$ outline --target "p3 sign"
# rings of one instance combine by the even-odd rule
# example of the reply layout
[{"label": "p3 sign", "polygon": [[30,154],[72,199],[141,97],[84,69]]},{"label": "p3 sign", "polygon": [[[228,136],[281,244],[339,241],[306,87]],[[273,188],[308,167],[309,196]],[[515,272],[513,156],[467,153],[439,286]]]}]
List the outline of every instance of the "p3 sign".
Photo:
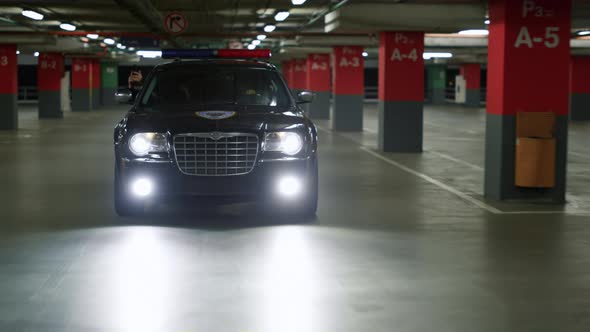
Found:
[{"label": "p3 sign", "polygon": [[188,22],[186,17],[184,14],[177,12],[173,12],[168,14],[165,18],[164,26],[166,31],[171,34],[180,34],[186,31],[188,27]]}]

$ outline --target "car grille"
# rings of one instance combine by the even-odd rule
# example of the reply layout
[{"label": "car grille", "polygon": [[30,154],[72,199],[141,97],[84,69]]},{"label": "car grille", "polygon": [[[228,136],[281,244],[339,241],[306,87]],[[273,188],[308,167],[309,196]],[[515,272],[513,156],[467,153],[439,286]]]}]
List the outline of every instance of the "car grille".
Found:
[{"label": "car grille", "polygon": [[225,133],[216,132],[212,133],[200,133],[180,134],[175,136],[173,141],[177,164],[181,172],[189,175],[208,176],[218,176],[241,175],[251,172],[255,164],[258,152],[258,136],[254,134],[240,133]]}]

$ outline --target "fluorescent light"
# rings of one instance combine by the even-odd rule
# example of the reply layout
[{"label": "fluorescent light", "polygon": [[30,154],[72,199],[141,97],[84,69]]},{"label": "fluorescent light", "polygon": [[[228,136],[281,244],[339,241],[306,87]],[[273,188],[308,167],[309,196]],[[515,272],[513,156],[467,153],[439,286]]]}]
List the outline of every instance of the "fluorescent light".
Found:
[{"label": "fluorescent light", "polygon": [[579,31],[577,34],[581,36],[590,35],[590,31]]},{"label": "fluorescent light", "polygon": [[141,56],[145,58],[152,58],[161,57],[162,53],[161,51],[147,50],[139,50],[135,53],[139,56]]},{"label": "fluorescent light", "polygon": [[36,53],[35,51],[33,55],[36,57],[40,56],[39,55],[39,52],[36,51]]},{"label": "fluorescent light", "polygon": [[135,47],[129,47],[128,50],[131,51],[135,51]]},{"label": "fluorescent light", "polygon": [[276,13],[274,19],[275,17],[275,20],[280,22],[286,20],[289,16],[290,15],[289,11],[280,11]]},{"label": "fluorescent light", "polygon": [[486,19],[484,22],[484,24],[489,25],[490,23],[490,19]]},{"label": "fluorescent light", "polygon": [[102,41],[106,44],[109,45],[113,45],[115,44],[115,40],[111,38],[106,38]]},{"label": "fluorescent light", "polygon": [[37,12],[30,10],[24,10],[20,13],[24,16],[34,20],[42,20],[44,17],[45,16]]},{"label": "fluorescent light", "polygon": [[70,31],[74,31],[76,30],[76,26],[73,25],[68,23],[61,23],[59,27],[63,30]]},{"label": "fluorescent light", "polygon": [[16,54],[19,55],[20,53],[19,49],[18,51],[17,49]]},{"label": "fluorescent light", "polygon": [[301,5],[305,3],[307,1],[305,0],[292,0],[292,4],[295,5]]},{"label": "fluorescent light", "polygon": [[259,40],[252,40],[251,44],[255,46],[256,46],[260,45],[261,41]]},{"label": "fluorescent light", "polygon": [[261,34],[257,36],[257,39],[261,41],[266,39],[267,37],[266,35],[262,34]]},{"label": "fluorescent light", "polygon": [[362,52],[362,56],[364,57],[368,57],[368,52]]},{"label": "fluorescent light", "polygon": [[276,26],[274,25],[268,25],[264,26],[264,31],[268,33],[273,32],[276,28]]},{"label": "fluorescent light", "polygon": [[423,59],[428,60],[434,58],[449,58],[453,57],[453,54],[452,53],[444,52],[424,52],[423,55]]},{"label": "fluorescent light", "polygon": [[247,46],[248,50],[254,50],[256,47],[256,45],[250,44]]},{"label": "fluorescent light", "polygon": [[87,34],[86,37],[90,39],[98,39],[99,35],[97,34]]},{"label": "fluorescent light", "polygon": [[489,33],[489,31],[485,29],[470,29],[466,30],[463,30],[458,32],[458,34],[462,35],[477,36],[487,36]]},{"label": "fluorescent light", "polygon": [[115,46],[118,48],[123,50],[126,49],[126,46],[120,43],[119,43]]}]

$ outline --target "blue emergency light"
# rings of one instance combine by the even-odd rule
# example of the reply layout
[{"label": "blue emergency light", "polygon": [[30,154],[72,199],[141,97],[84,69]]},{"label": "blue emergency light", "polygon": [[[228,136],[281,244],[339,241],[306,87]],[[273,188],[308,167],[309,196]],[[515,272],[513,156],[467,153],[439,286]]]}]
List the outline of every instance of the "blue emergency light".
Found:
[{"label": "blue emergency light", "polygon": [[167,59],[199,59],[222,58],[233,58],[246,59],[265,58],[267,59],[271,57],[271,53],[270,49],[245,50],[246,49],[162,49],[162,58]]}]

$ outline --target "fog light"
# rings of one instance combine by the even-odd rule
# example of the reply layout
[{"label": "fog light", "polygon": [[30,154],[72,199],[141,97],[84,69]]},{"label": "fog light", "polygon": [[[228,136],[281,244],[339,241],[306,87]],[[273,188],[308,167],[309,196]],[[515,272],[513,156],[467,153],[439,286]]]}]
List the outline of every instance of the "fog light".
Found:
[{"label": "fog light", "polygon": [[280,179],[278,183],[278,192],[283,196],[288,197],[292,197],[297,195],[303,190],[301,181],[297,178],[293,176],[287,176]]},{"label": "fog light", "polygon": [[145,197],[151,194],[153,190],[153,186],[152,182],[148,179],[145,178],[141,178],[136,180],[132,183],[131,189],[134,195],[141,197]]}]

